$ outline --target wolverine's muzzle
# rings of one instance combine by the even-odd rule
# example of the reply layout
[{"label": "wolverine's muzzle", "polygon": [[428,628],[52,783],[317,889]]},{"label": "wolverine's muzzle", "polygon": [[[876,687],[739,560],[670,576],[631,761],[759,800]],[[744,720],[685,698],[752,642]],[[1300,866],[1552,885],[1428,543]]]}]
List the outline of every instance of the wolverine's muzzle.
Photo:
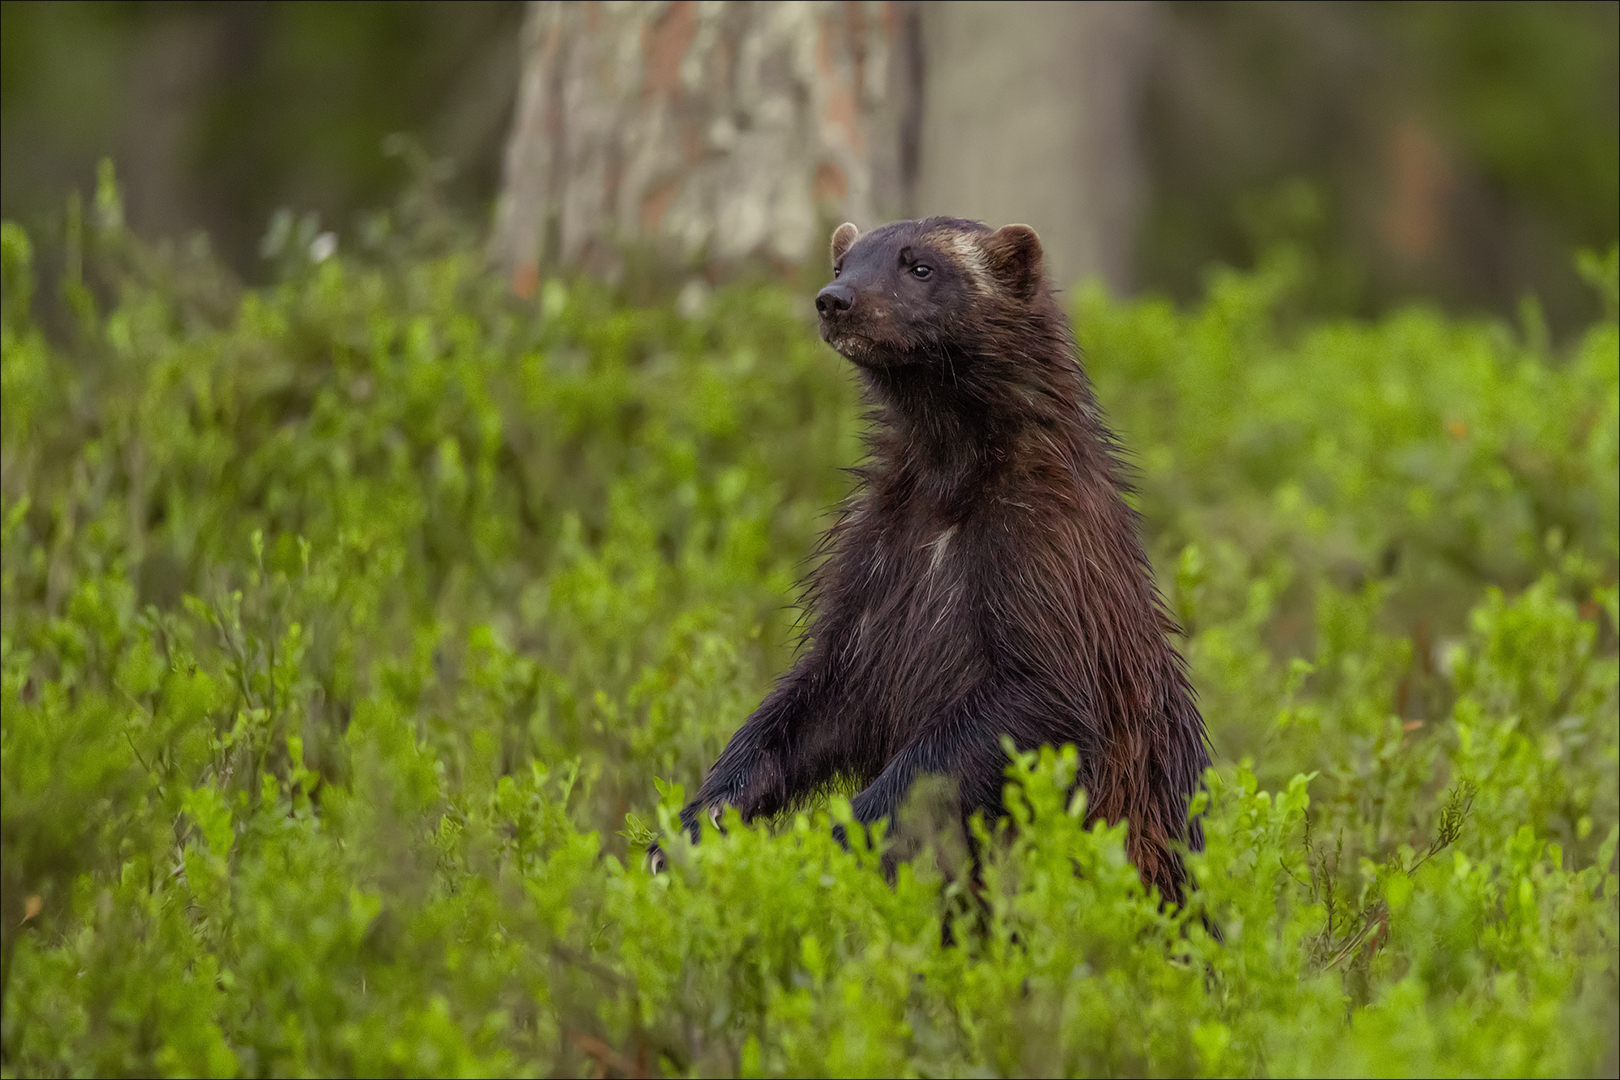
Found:
[{"label": "wolverine's muzzle", "polygon": [[836,281],[824,287],[817,295],[815,302],[819,317],[819,328],[822,339],[845,356],[853,359],[849,330],[849,316],[856,304],[857,295],[854,288]]},{"label": "wolverine's muzzle", "polygon": [[816,297],[816,309],[823,320],[852,309],[855,303],[855,293],[851,288],[838,282],[834,282],[823,288]]}]

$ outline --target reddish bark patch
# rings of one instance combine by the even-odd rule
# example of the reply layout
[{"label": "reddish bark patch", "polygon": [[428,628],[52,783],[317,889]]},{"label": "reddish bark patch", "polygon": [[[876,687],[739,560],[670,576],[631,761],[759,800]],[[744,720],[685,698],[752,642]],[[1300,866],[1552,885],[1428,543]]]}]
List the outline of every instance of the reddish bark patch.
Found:
[{"label": "reddish bark patch", "polygon": [[696,36],[696,0],[678,0],[669,5],[663,14],[643,31],[643,50],[645,61],[643,96],[649,98],[661,93],[673,95],[680,91],[680,66]]},{"label": "reddish bark patch", "polygon": [[512,291],[518,298],[526,300],[532,298],[537,291],[539,279],[538,266],[532,262],[524,262],[517,267],[513,273],[511,284]]},{"label": "reddish bark patch", "polygon": [[820,118],[824,131],[829,134],[841,132],[844,146],[858,152],[864,152],[864,134],[859,123],[858,86],[853,86],[838,72],[834,57],[834,50],[837,39],[837,26],[831,18],[824,18],[819,21],[816,53],[817,67],[825,92]]},{"label": "reddish bark patch", "polygon": [[1379,223],[1386,244],[1405,258],[1417,262],[1429,258],[1443,241],[1445,205],[1453,186],[1453,176],[1444,150],[1428,131],[1416,123],[1408,121],[1398,125],[1390,144],[1391,194]]},{"label": "reddish bark patch", "polygon": [[649,236],[656,235],[660,230],[661,223],[678,190],[678,182],[672,178],[664,178],[654,183],[641,197],[639,207],[639,217],[641,228],[644,234]]},{"label": "reddish bark patch", "polygon": [[848,192],[848,180],[843,170],[831,162],[823,161],[816,166],[813,187],[813,197],[817,203],[836,202],[844,199]]}]

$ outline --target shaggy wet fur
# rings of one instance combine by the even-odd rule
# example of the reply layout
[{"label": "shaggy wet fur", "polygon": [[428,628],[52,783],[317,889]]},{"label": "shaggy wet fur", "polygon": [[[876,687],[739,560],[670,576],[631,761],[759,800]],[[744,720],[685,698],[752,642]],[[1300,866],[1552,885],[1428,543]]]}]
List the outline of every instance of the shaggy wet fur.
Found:
[{"label": "shaggy wet fur", "polygon": [[1201,832],[1187,808],[1209,759],[1204,728],[1172,637],[1179,632],[1154,586],[1115,447],[1079,361],[1070,328],[1042,275],[1040,241],[1022,225],[995,231],[973,221],[933,218],[887,225],[863,236],[846,224],[833,235],[834,282],[818,295],[822,337],[860,368],[875,409],[870,461],[858,471],[860,486],[824,539],[824,559],[807,587],[807,648],[727,745],[682,819],[696,837],[698,815],[735,805],[745,819],[777,813],[840,777],[861,784],[852,809],[863,824],[893,816],[917,776],[938,773],[954,782],[959,813],[1001,813],[1005,734],[1020,748],[1073,743],[1092,818],[1128,821],[1128,856],[1164,898],[1177,898],[1185,875],[1175,846],[1201,847]]}]

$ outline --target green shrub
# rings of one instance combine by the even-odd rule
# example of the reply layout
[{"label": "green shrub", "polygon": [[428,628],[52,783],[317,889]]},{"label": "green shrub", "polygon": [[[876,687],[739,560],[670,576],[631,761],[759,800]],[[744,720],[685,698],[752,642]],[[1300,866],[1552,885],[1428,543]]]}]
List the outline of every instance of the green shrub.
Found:
[{"label": "green shrub", "polygon": [[849,809],[837,794],[803,814],[670,845],[671,873],[647,877],[641,852],[792,654],[796,580],[861,451],[861,406],[844,365],[815,341],[806,299],[771,284],[718,290],[695,315],[628,306],[591,282],[550,281],[532,306],[505,298],[471,251],[344,257],[292,270],[277,288],[233,295],[196,252],[142,249],[123,232],[110,184],[81,235],[69,235],[62,327],[39,326],[30,238],[3,228],[3,1049],[5,1074],[569,1073],[816,1074],[1562,1074],[1614,1069],[1619,929],[1617,839],[1617,255],[1591,266],[1610,314],[1566,350],[1501,325],[1409,311],[1380,322],[1292,326],[1284,314],[1297,267],[1217,278],[1197,311],[1082,294],[1076,320],[1101,397],[1141,467],[1138,497],[1217,747],[1192,902],[1162,911],[1124,860],[1121,829],[1084,829],[1081,803],[1064,798],[1072,751],[1011,762],[1008,821],[984,823],[980,882],[949,853],[917,856],[886,883],[873,852],[841,850],[829,830]]}]

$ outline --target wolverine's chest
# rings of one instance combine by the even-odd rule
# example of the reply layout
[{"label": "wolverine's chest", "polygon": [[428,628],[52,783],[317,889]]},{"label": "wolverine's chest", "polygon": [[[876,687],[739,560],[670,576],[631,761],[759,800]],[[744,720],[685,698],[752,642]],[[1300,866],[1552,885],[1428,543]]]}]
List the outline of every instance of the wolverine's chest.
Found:
[{"label": "wolverine's chest", "polygon": [[875,686],[904,687],[914,696],[920,688],[930,698],[975,677],[986,666],[983,600],[986,568],[972,522],[935,520],[920,516],[908,518],[892,516],[885,520],[856,521],[840,550],[839,587],[833,615],[851,675]]}]

